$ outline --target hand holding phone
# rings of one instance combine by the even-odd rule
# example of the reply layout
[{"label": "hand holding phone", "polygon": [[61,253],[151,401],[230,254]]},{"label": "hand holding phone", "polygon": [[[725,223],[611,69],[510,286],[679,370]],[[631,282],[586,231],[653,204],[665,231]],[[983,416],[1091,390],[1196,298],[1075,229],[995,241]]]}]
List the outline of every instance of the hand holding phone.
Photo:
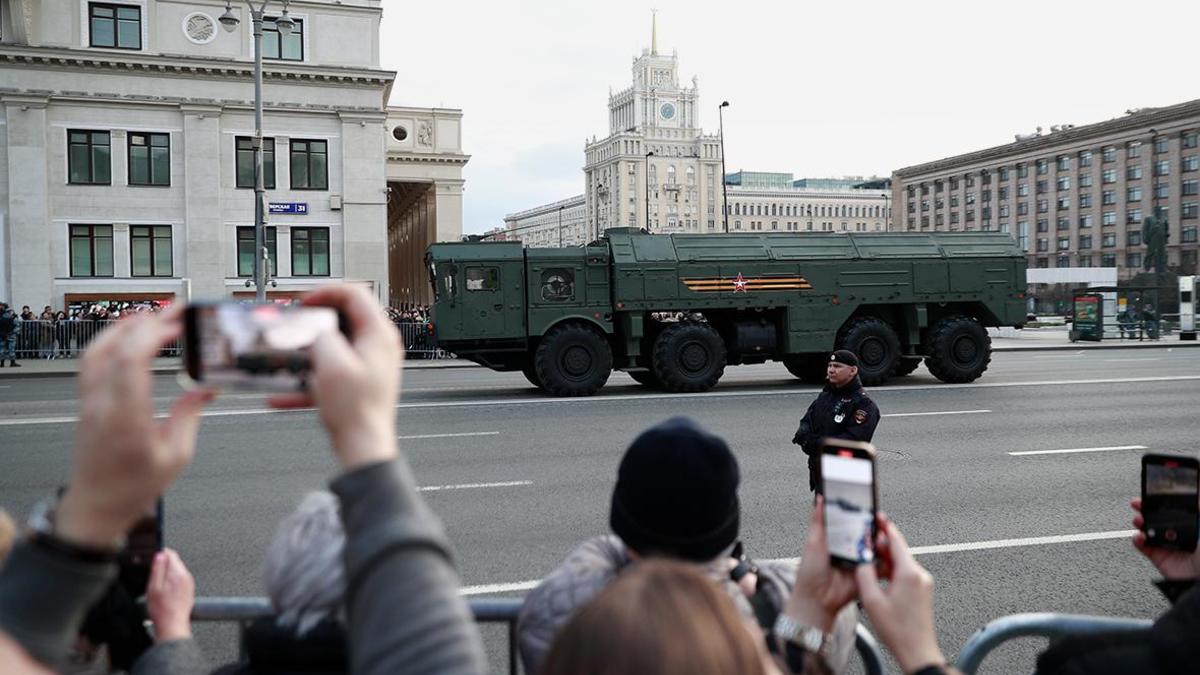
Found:
[{"label": "hand holding phone", "polygon": [[1155,454],[1147,454],[1142,457],[1142,496],[1140,504],[1141,529],[1145,535],[1145,546],[1188,552],[1195,552],[1200,531],[1200,461],[1193,457]]},{"label": "hand holding phone", "polygon": [[824,521],[832,564],[851,568],[861,564],[873,563],[876,559],[875,548],[878,492],[875,477],[875,451],[870,443],[827,438],[821,441],[820,470],[820,492],[824,498]]}]

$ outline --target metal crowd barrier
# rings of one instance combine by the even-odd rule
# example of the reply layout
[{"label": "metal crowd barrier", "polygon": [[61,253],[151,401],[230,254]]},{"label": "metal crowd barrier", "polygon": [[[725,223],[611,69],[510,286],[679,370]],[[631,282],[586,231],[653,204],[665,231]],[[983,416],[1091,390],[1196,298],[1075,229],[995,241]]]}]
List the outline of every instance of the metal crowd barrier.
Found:
[{"label": "metal crowd barrier", "polygon": [[[17,360],[67,358],[75,358],[81,355],[91,341],[107,327],[119,320],[67,320],[63,321],[29,320],[21,321],[19,331],[15,343],[15,352]],[[178,340],[163,350],[160,356],[179,356],[182,345]]]},{"label": "metal crowd barrier", "polygon": [[393,322],[397,329],[401,334],[408,358],[423,359],[437,359],[454,358],[454,355],[436,347],[430,337],[425,322]]},{"label": "metal crowd barrier", "polygon": [[1153,621],[1138,619],[1045,613],[1026,613],[1006,616],[990,622],[974,634],[959,653],[955,666],[966,675],[974,675],[987,655],[1003,643],[1013,639],[1025,637],[1046,637],[1052,644],[1070,636],[1119,631],[1130,631],[1146,629],[1152,625]]},{"label": "metal crowd barrier", "polygon": [[[235,622],[239,624],[239,636],[243,633],[246,625],[255,620],[273,616],[273,610],[267,598],[227,597],[196,598],[191,618],[195,622]],[[515,675],[520,672],[518,654],[517,617],[523,601],[518,598],[469,598],[467,602],[477,623],[507,623],[509,673]],[[883,656],[875,639],[861,623],[856,628],[856,649],[862,661],[866,675],[883,675]],[[239,638],[239,661],[245,661],[245,646]]]}]

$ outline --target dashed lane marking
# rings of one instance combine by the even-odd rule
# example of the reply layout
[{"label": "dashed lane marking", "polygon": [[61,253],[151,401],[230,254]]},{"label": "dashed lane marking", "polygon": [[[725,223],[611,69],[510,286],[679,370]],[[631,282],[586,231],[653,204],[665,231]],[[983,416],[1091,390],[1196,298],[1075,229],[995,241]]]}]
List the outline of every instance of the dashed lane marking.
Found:
[{"label": "dashed lane marking", "polygon": [[[523,405],[586,404],[593,405],[610,402],[697,399],[714,399],[771,396],[776,397],[812,396],[817,389],[787,389],[773,388],[747,391],[715,391],[688,394],[648,393],[561,398],[547,397],[508,399],[399,403],[396,409],[418,409]],[[959,389],[981,389],[998,388],[1178,382],[1200,380],[1200,375],[1032,381],[1016,382],[912,385],[891,386],[872,389],[875,394],[915,391],[949,391]],[[232,410],[215,410],[202,413],[202,417],[217,417],[282,414],[301,412],[314,412],[314,407],[288,410],[262,409]],[[66,417],[35,417],[0,420],[0,427],[13,426],[70,423],[77,421],[76,416]]]},{"label": "dashed lane marking", "polygon": [[979,409],[977,410],[936,411],[924,412],[892,413],[882,415],[882,417],[904,417],[927,416],[948,415],[981,414],[990,413],[993,411],[986,409]]},{"label": "dashed lane marking", "polygon": [[[1015,548],[1127,538],[1132,536],[1136,530],[1114,531],[995,540],[938,545],[918,546],[910,549],[914,556],[996,549]],[[461,594],[465,596],[523,592],[531,590],[539,584],[540,579],[520,582],[466,586],[461,589]],[[779,560],[795,563],[798,559],[791,558]]]},{"label": "dashed lane marking", "polygon": [[1135,450],[1140,450],[1149,449],[1145,445],[1125,445],[1123,446],[1114,446],[1045,450],[1009,452],[1008,455],[1015,456],[1050,455],[1060,454],[1083,453],[1088,453]]},{"label": "dashed lane marking", "polygon": [[425,486],[417,488],[421,492],[430,492],[489,488],[495,488],[528,486],[533,484],[532,481],[525,480],[523,481],[512,481],[481,483],[474,483],[438,486]]},{"label": "dashed lane marking", "polygon": [[432,439],[460,437],[495,436],[501,433],[498,431],[487,431],[483,432],[474,432],[452,433],[432,434],[399,436],[398,439],[403,440],[428,439]]}]

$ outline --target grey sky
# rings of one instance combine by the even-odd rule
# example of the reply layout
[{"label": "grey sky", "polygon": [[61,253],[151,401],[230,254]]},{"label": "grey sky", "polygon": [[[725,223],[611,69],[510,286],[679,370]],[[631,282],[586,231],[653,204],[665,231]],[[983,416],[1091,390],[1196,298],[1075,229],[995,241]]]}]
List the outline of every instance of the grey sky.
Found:
[{"label": "grey sky", "polygon": [[504,214],[583,192],[584,139],[607,136],[607,95],[630,85],[632,58],[650,43],[650,6],[658,9],[659,51],[679,50],[681,82],[699,77],[703,127],[710,132],[717,128],[717,104],[725,98],[727,168],[789,172],[799,176],[885,175],[900,167],[1012,141],[1013,135],[1060,123],[1084,124],[1120,116],[1128,108],[1166,105],[1200,97],[1200,2],[1149,0],[1138,2],[1056,0],[859,2],[682,2],[677,0],[584,2],[569,0],[496,3],[480,1],[425,3],[384,0],[382,66],[398,71],[391,102],[400,105],[456,107],[464,110],[464,148],[472,157],[465,171],[464,231],[479,232],[501,224]]}]

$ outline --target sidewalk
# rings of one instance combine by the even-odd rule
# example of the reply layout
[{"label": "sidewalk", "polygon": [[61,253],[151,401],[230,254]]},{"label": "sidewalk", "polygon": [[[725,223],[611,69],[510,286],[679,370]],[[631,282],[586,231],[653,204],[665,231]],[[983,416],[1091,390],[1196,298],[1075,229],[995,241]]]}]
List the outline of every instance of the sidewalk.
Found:
[{"label": "sidewalk", "polygon": [[[999,352],[1010,352],[1109,349],[1148,349],[1169,347],[1174,348],[1200,347],[1200,341],[1180,341],[1177,335],[1167,336],[1157,341],[1117,340],[1106,340],[1102,342],[1069,342],[1067,327],[1028,329],[990,328],[993,350]],[[21,368],[0,367],[0,379],[26,377],[62,377],[74,375],[78,370],[79,359],[29,359],[20,361]],[[463,368],[475,368],[480,366],[464,359],[410,359],[404,365],[405,370],[417,370]],[[180,370],[181,364],[178,358],[162,358],[155,360],[152,368],[155,373],[171,373]]]}]

